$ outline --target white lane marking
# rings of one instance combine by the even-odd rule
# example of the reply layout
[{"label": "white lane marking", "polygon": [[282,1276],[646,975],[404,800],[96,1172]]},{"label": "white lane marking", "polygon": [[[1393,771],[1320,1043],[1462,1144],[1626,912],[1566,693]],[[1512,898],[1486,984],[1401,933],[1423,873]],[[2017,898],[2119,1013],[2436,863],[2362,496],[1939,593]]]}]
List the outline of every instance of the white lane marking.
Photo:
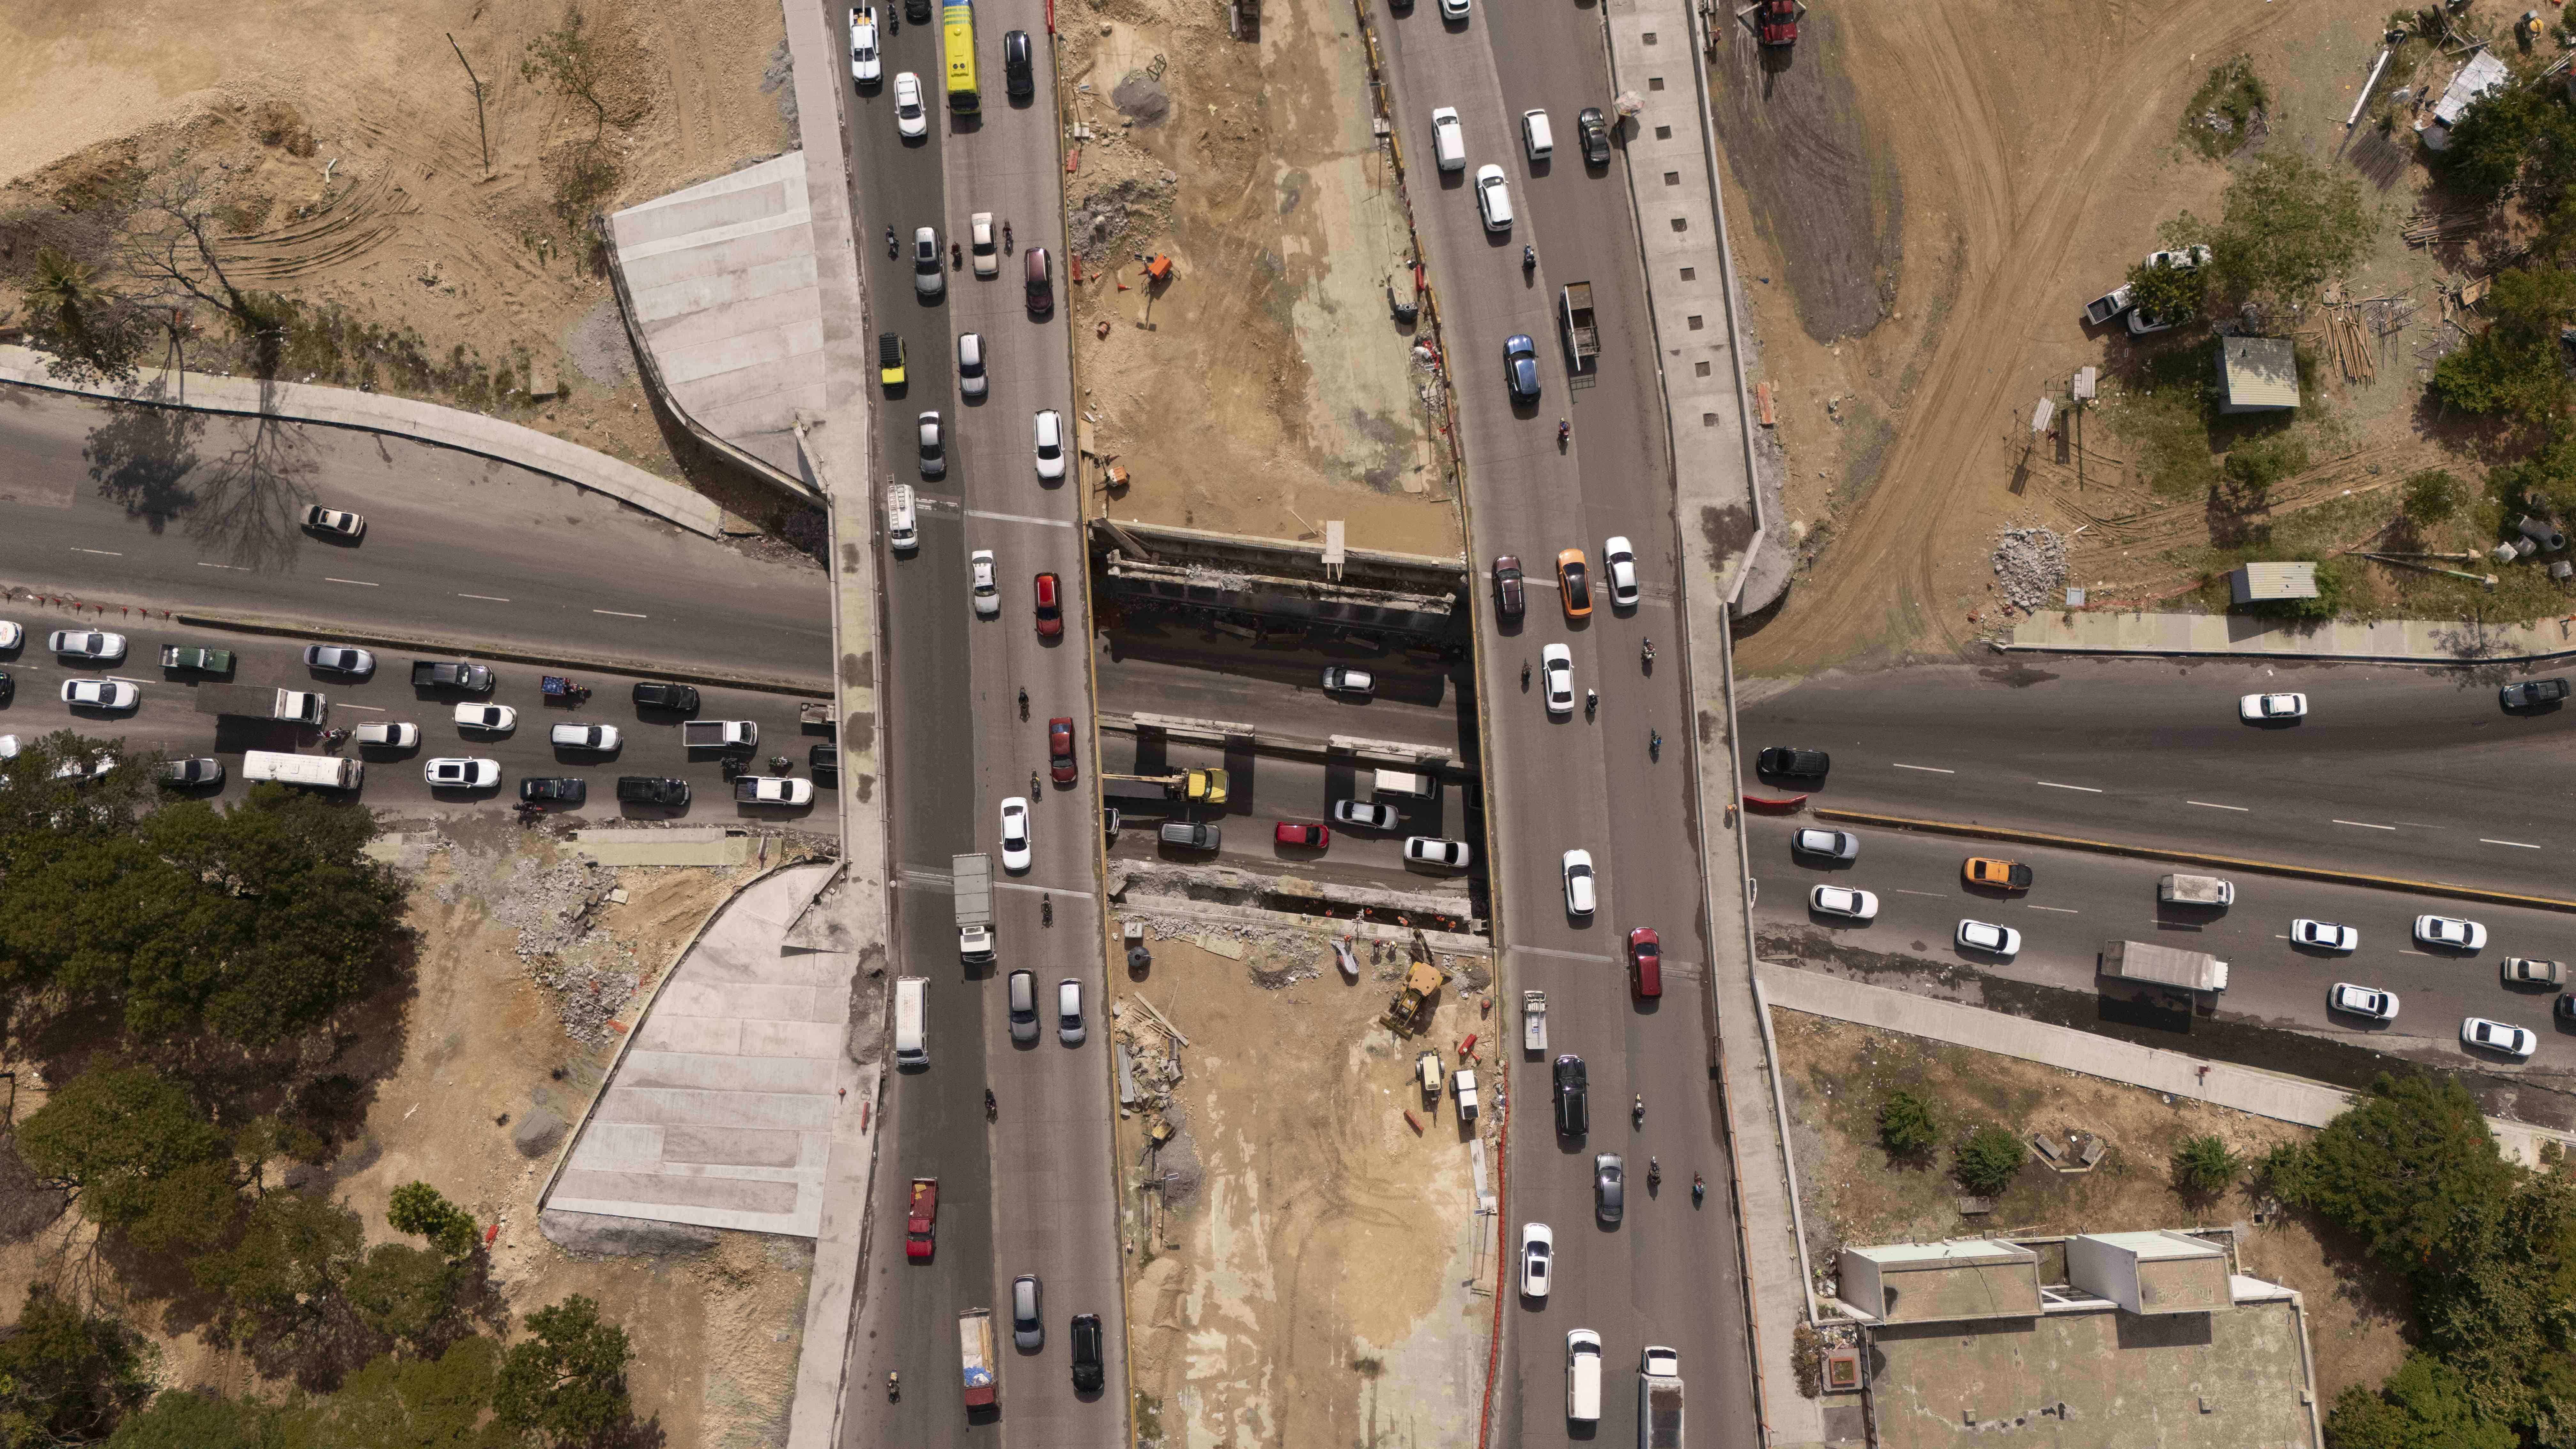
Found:
[{"label": "white lane marking", "polygon": [[1937,767],[1929,767],[1898,762],[1891,762],[1891,767],[1896,768],[1931,773],[1956,774],[1956,770]]},{"label": "white lane marking", "polygon": [[2099,788],[2039,780],[2034,782],[2041,786],[2088,793],[2105,793]]},{"label": "white lane marking", "polygon": [[1008,522],[1070,529],[1074,526],[1070,520],[1044,518],[1032,516],[1011,514],[982,510],[969,509],[964,512],[965,517],[993,521]]},{"label": "white lane marking", "polygon": [[234,566],[204,561],[198,561],[195,566],[224,570],[249,572],[254,570],[240,566]]},{"label": "white lane marking", "polygon": [[[1011,890],[1049,895],[1057,893],[1067,894],[1069,898],[1076,898],[1076,893],[1065,887],[1049,887],[1042,884],[1022,881],[1005,881],[994,883],[996,889]],[[1088,895],[1080,895],[1078,899],[1089,900]]]},{"label": "white lane marking", "polygon": [[511,600],[505,597],[477,595],[468,593],[460,593],[455,596],[471,599],[496,602],[510,602]]},{"label": "white lane marking", "polygon": [[2400,948],[2400,954],[2404,954],[2425,957],[2430,957],[2431,953],[2414,950],[2410,948]]},{"label": "white lane marking", "polygon": [[2250,813],[2249,807],[2244,807],[2187,799],[2186,804],[2206,808],[2212,808],[2241,813]]},{"label": "white lane marking", "polygon": [[361,710],[372,712],[386,712],[386,707],[368,706],[351,703],[344,701],[338,708]]},{"label": "white lane marking", "polygon": [[2367,828],[2393,832],[2398,828],[2393,825],[2378,824],[2367,822],[2358,822],[2336,818],[2332,823],[2360,828]]},{"label": "white lane marking", "polygon": [[649,618],[647,614],[601,609],[592,609],[593,614],[640,619]]},{"label": "white lane marking", "polygon": [[2480,838],[2480,843],[2484,843],[2510,847],[2537,850],[2543,848],[2538,845],[2515,841],[2486,838]]},{"label": "white lane marking", "polygon": [[1901,888],[1892,888],[1893,893],[1898,893],[1936,899],[1946,899],[1946,893],[1935,893],[1918,891]]},{"label": "white lane marking", "polygon": [[2421,822],[2413,822],[2400,820],[2397,824],[2401,826],[2438,830],[2449,828],[2445,826]]},{"label": "white lane marking", "polygon": [[72,546],[71,551],[101,556],[119,557],[124,555],[120,552],[100,550],[82,547]]},{"label": "white lane marking", "polygon": [[117,676],[111,674],[103,677],[112,680],[133,684],[139,688],[153,681],[135,677]]},{"label": "white lane marking", "polygon": [[377,587],[381,585],[373,582],[353,580],[329,576],[325,576],[327,581],[360,586]]},{"label": "white lane marking", "polygon": [[2069,908],[2060,908],[2037,905],[2031,905],[2027,907],[2033,910],[2067,914],[2080,914],[2080,911]]},{"label": "white lane marking", "polygon": [[1508,949],[1517,954],[1536,955],[1581,962],[1618,964],[1617,958],[1609,955],[1568,951],[1524,945],[1514,945]]}]

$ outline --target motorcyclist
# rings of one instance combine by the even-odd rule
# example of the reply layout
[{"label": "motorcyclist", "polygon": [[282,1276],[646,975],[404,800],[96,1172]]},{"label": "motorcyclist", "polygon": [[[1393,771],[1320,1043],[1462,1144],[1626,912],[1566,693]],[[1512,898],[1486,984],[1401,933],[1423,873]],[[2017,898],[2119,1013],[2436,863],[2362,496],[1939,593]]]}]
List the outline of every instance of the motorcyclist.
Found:
[{"label": "motorcyclist", "polygon": [[1660,1167],[1658,1158],[1650,1156],[1648,1179],[1650,1188],[1660,1184]]},{"label": "motorcyclist", "polygon": [[1644,1112],[1642,1094],[1638,1093],[1635,1098],[1632,1113],[1632,1124],[1641,1125]]},{"label": "motorcyclist", "polygon": [[1694,1172],[1691,1189],[1695,1207],[1699,1205],[1704,1198],[1705,1190],[1705,1183],[1700,1173]]},{"label": "motorcyclist", "polygon": [[1597,690],[1588,688],[1586,692],[1586,701],[1585,705],[1587,717],[1593,715],[1597,709]]},{"label": "motorcyclist", "polygon": [[1534,269],[1535,265],[1535,259],[1534,246],[1525,244],[1522,263],[1525,270]]},{"label": "motorcyclist", "polygon": [[1013,245],[1012,228],[1009,221],[1005,220],[1002,226],[1003,246],[1006,253],[1010,251]]},{"label": "motorcyclist", "polygon": [[952,270],[962,270],[964,265],[962,246],[959,242],[952,241]]},{"label": "motorcyclist", "polygon": [[992,1090],[988,1087],[984,1093],[984,1105],[988,1122],[997,1120],[997,1101]]},{"label": "motorcyclist", "polygon": [[1568,419],[1560,418],[1557,436],[1561,445],[1570,438],[1570,425]]},{"label": "motorcyclist", "polygon": [[1643,641],[1641,647],[1641,658],[1644,663],[1651,663],[1654,656],[1654,646],[1651,638],[1647,637]]},{"label": "motorcyclist", "polygon": [[898,257],[900,252],[899,244],[895,228],[890,223],[885,229],[885,239],[890,259]]}]

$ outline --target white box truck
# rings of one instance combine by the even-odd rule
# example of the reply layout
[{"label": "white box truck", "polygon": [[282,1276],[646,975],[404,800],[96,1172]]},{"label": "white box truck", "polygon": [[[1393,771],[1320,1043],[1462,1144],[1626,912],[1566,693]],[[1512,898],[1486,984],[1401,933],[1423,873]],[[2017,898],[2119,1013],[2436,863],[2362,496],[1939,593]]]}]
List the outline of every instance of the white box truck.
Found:
[{"label": "white box truck", "polygon": [[245,753],[242,770],[243,778],[253,782],[275,782],[323,789],[353,791],[362,787],[364,762],[351,758],[252,750]]},{"label": "white box truck", "polygon": [[995,958],[995,941],[992,922],[991,866],[988,855],[957,855],[951,858],[955,916],[961,961],[977,964],[991,963]]},{"label": "white box truck", "polygon": [[1437,799],[1439,792],[1437,776],[1424,772],[1379,768],[1373,771],[1372,796],[1378,799]]},{"label": "white box truck", "polygon": [[2158,893],[2161,903],[2225,907],[2233,904],[2233,882],[2214,876],[2187,874],[2169,874],[2160,878]]},{"label": "white box truck", "polygon": [[1670,1347],[1650,1346],[1643,1349],[1639,1374],[1639,1449],[1681,1449],[1684,1444],[1684,1391],[1678,1371],[1678,1354]]},{"label": "white box truck", "polygon": [[2228,989],[2229,964],[2208,953],[2134,941],[2106,940],[2097,962],[2098,975],[2153,984],[2197,992],[2216,993]]}]

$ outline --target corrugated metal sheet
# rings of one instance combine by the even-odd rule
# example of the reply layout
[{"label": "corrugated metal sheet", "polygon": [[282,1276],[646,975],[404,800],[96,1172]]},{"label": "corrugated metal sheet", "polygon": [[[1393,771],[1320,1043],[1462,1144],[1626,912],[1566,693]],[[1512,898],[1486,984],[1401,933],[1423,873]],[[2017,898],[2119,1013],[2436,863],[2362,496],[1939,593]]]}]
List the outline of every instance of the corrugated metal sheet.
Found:
[{"label": "corrugated metal sheet", "polygon": [[2226,412],[2297,408],[2300,404],[2294,344],[2286,338],[2224,337],[2220,338],[2221,411]]},{"label": "corrugated metal sheet", "polygon": [[2231,591],[2235,602],[2242,603],[2318,597],[2314,562],[2290,562],[2285,563],[2249,563],[2230,573]]}]

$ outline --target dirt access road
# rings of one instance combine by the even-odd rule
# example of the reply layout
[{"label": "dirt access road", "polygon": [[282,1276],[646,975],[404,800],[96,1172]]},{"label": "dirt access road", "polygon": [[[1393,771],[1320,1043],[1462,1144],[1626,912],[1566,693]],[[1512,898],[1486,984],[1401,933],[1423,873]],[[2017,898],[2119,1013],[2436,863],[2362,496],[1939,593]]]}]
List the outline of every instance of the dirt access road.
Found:
[{"label": "dirt access road", "polygon": [[[2035,320],[2074,312],[2098,217],[2131,200],[2120,188],[2133,152],[2171,146],[2178,104],[2220,54],[2268,29],[2341,23],[2332,0],[2286,0],[2261,6],[2192,0],[2164,9],[2051,1],[2003,10],[1959,0],[1921,4],[1839,5],[1813,12],[1790,60],[1765,60],[1739,36],[1711,66],[1728,188],[1751,223],[1737,228],[1767,356],[1779,373],[1879,381],[1848,423],[1857,430],[1840,474],[1865,493],[1819,567],[1737,651],[1747,673],[1805,672],[1827,664],[1867,666],[1953,656],[1975,632],[1965,613],[1935,604],[1980,593],[1987,578],[1984,537],[2010,514],[2010,449],[2037,396]],[[1791,444],[1786,467],[1812,480],[1820,464]]]}]

